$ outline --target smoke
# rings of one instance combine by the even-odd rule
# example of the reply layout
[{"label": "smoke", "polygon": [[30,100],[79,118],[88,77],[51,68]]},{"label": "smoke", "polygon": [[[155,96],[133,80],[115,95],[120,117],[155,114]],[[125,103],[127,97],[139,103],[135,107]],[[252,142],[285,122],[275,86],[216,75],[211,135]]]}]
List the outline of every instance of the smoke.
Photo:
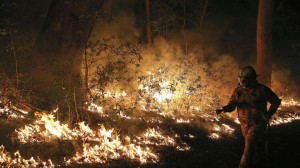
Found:
[{"label": "smoke", "polygon": [[125,40],[129,39],[132,40],[136,39],[140,36],[139,33],[138,29],[134,27],[135,21],[135,16],[133,12],[133,4],[130,0],[125,2],[121,1],[113,1],[114,3],[109,4],[112,6],[106,6],[106,8],[110,8],[111,14],[112,12],[112,21],[110,22],[100,22],[96,24],[95,25],[93,31],[91,35],[90,40],[93,41],[104,38],[110,38],[111,36],[115,36],[119,39]]},{"label": "smoke", "polygon": [[[98,71],[104,72],[111,83],[104,87],[110,91],[130,93],[130,97],[134,97],[135,101],[140,101],[149,102],[138,106],[145,108],[144,106],[151,108],[158,106],[157,101],[161,104],[168,106],[176,106],[176,108],[189,108],[192,106],[199,106],[206,109],[219,107],[226,104],[235,87],[238,86],[237,76],[241,67],[248,65],[254,65],[254,56],[250,58],[251,53],[246,55],[239,51],[232,53],[226,52],[220,48],[220,43],[222,33],[214,33],[214,30],[202,29],[206,33],[201,35],[195,30],[188,30],[170,33],[167,38],[157,36],[153,38],[153,42],[151,47],[147,47],[146,44],[139,45],[140,34],[139,28],[135,27],[135,15],[132,10],[127,10],[133,8],[133,3],[124,4],[122,5],[113,5],[114,18],[111,23],[100,23],[95,26],[90,40],[93,41],[108,39],[102,43],[107,43],[111,48],[103,50],[99,58],[99,66],[90,73]],[[293,90],[297,90],[297,86],[289,80],[289,70],[282,69],[274,71],[273,76],[272,88],[281,96],[295,97],[297,94],[292,94]],[[107,72],[109,68],[114,69],[110,72]],[[115,52],[120,49],[123,52]],[[124,63],[124,66],[119,64],[120,62]],[[142,58],[137,58],[139,54]],[[132,100],[130,104],[134,104]],[[123,102],[124,104],[129,102]]]},{"label": "smoke", "polygon": [[297,84],[295,82],[291,76],[292,75],[290,71],[291,70],[285,69],[275,69],[277,70],[273,70],[272,77],[272,89],[283,99],[292,99],[290,98],[299,99],[300,97],[299,92],[299,88]]}]

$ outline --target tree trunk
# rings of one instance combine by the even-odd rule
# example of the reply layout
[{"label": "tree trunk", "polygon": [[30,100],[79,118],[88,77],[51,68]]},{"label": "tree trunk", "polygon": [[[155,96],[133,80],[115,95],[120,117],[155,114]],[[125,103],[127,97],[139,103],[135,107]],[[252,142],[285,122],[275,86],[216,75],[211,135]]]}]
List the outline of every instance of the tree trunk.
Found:
[{"label": "tree trunk", "polygon": [[196,19],[197,26],[200,33],[201,33],[201,29],[203,24],[204,18],[206,11],[208,3],[208,0],[199,0],[198,3],[197,11],[196,14],[197,14]]},{"label": "tree trunk", "polygon": [[146,0],[146,17],[147,33],[147,39],[148,47],[152,46],[151,45],[152,40],[151,37],[151,27],[150,12],[150,7],[149,0]]},{"label": "tree trunk", "polygon": [[53,0],[51,4],[45,21],[41,31],[37,38],[35,46],[32,55],[32,66],[30,71],[32,79],[31,82],[31,86],[33,90],[44,98],[49,102],[49,105],[64,104],[68,100],[72,100],[76,89],[76,98],[81,98],[81,78],[82,54],[90,35],[95,22],[96,22],[96,16],[102,7],[104,0],[92,0],[88,1],[82,0],[71,2],[67,0]]},{"label": "tree trunk", "polygon": [[139,35],[139,40],[141,43],[145,43],[147,40],[147,24],[145,19],[146,15],[147,12],[145,12],[146,2],[147,1],[135,0],[134,3],[135,22],[135,27],[138,27]]},{"label": "tree trunk", "polygon": [[271,84],[272,62],[272,18],[273,4],[273,0],[259,0],[258,12],[257,25],[257,69],[258,73],[260,76],[259,78],[262,83],[268,86],[272,85]]}]

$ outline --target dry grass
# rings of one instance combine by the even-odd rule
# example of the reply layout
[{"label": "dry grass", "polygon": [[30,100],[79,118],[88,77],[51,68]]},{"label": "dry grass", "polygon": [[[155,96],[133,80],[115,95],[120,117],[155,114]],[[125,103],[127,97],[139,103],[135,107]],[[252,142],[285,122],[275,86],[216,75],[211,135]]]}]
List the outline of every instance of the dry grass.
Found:
[{"label": "dry grass", "polygon": [[[163,146],[153,147],[156,152],[160,154],[160,161],[157,163],[141,164],[133,160],[126,158],[122,158],[118,160],[112,160],[105,164],[73,164],[67,167],[129,167],[139,167],[150,168],[154,167],[171,168],[191,168],[195,167],[212,168],[229,168],[238,167],[238,163],[243,150],[243,138],[239,131],[239,126],[227,118],[222,118],[220,123],[226,123],[236,129],[233,135],[227,136],[217,140],[211,139],[206,136],[210,133],[207,128],[210,125],[203,119],[196,119],[191,123],[183,123],[179,124],[172,120],[151,114],[149,118],[161,119],[164,122],[158,123],[148,123],[143,120],[125,120],[116,116],[108,117],[100,117],[94,120],[90,123],[101,123],[108,127],[117,128],[121,136],[124,135],[134,136],[148,128],[159,127],[167,132],[172,132],[178,134],[180,138],[177,140],[187,143],[192,149],[188,151],[178,151],[173,147]],[[13,139],[13,134],[14,130],[32,122],[31,120],[6,120],[2,119],[0,123],[0,132],[2,136],[0,138],[0,144],[4,145],[6,150],[11,153],[19,150],[22,156],[27,159],[31,157],[38,158],[43,161],[50,159],[57,165],[62,164],[64,157],[68,158],[75,154],[76,151],[80,150],[80,142],[76,141],[56,140],[50,142],[36,143],[29,143],[23,144]],[[300,125],[300,121],[294,121],[290,123],[273,126],[270,131],[270,160],[261,164],[261,167],[268,168],[281,168],[283,167],[296,168],[300,166],[299,160],[300,154],[299,150],[300,130],[298,129]],[[194,135],[194,138],[187,137],[188,133]]]}]

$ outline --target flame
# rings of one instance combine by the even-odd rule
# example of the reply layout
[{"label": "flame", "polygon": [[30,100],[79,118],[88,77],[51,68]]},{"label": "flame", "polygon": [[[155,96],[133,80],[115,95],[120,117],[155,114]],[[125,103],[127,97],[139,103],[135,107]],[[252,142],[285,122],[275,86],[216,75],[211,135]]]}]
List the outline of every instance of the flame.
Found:
[{"label": "flame", "polygon": [[[12,105],[9,106],[9,108],[6,104],[4,107],[0,108],[0,117],[4,116],[5,117],[8,119],[23,119],[27,116],[29,112],[22,109],[18,109],[18,108]],[[1,100],[0,103],[1,105]]]},{"label": "flame", "polygon": [[232,135],[232,134],[235,130],[235,129],[226,124],[223,123],[219,125],[214,125],[213,130],[212,128],[212,133],[209,134],[211,135],[208,135],[209,138],[214,139],[219,139],[223,136],[228,136]]},{"label": "flame", "polygon": [[300,114],[298,113],[284,113],[280,114],[276,114],[273,116],[271,121],[270,122],[271,127],[273,125],[278,125],[290,123],[297,120],[300,120]]},{"label": "flame", "polygon": [[148,148],[143,148],[132,143],[131,144],[130,138],[126,137],[126,142],[125,144],[121,142],[120,137],[113,129],[106,129],[102,124],[96,133],[87,126],[83,124],[81,125],[86,129],[88,133],[85,137],[86,141],[91,140],[97,143],[93,145],[89,143],[83,143],[83,152],[77,152],[75,156],[67,160],[65,164],[70,165],[76,163],[76,164],[91,163],[105,163],[113,159],[118,159],[122,157],[127,157],[138,161],[143,164],[149,162],[156,162],[159,160],[159,156],[153,152]]},{"label": "flame", "polygon": [[100,114],[104,114],[103,109],[102,107],[94,103],[90,103],[88,106],[88,110],[99,113]]},{"label": "flame", "polygon": [[39,120],[37,120],[32,124],[27,125],[23,128],[16,130],[18,138],[22,143],[31,142],[41,142],[45,141],[48,142],[54,139],[58,139],[69,140],[73,139],[74,135],[74,133],[70,130],[66,124],[60,124],[60,122],[56,120],[53,114],[47,114],[44,112],[40,114],[36,114],[39,118]]},{"label": "flame", "polygon": [[190,119],[186,119],[178,118],[180,119],[176,119],[176,123],[190,123],[191,122]]},{"label": "flame", "polygon": [[177,134],[167,135],[159,128],[149,128],[142,134],[133,138],[127,136],[124,138],[126,142],[122,142],[119,134],[113,129],[115,128],[108,129],[103,125],[99,125],[97,129],[92,129],[83,122],[79,123],[74,129],[70,129],[65,125],[56,120],[53,114],[41,113],[43,114],[37,115],[39,118],[35,123],[28,125],[20,129],[16,130],[18,140],[23,143],[34,142],[42,142],[49,141],[56,138],[67,140],[72,140],[77,141],[81,139],[83,140],[82,146],[82,150],[77,152],[72,158],[65,158],[65,164],[67,165],[89,163],[106,163],[111,160],[126,157],[137,161],[143,164],[151,162],[155,163],[159,161],[159,155],[146,145],[165,146],[173,146],[180,150],[190,150],[190,147],[186,144],[182,143],[182,144],[176,142],[176,138],[180,138]]},{"label": "flame", "polygon": [[[175,133],[166,131],[159,127],[149,127],[135,135],[131,135],[119,134],[120,128],[108,127],[100,124],[92,128],[84,122],[77,123],[74,128],[70,128],[67,124],[63,124],[54,117],[57,109],[50,113],[42,112],[36,114],[37,120],[32,123],[16,130],[17,138],[21,143],[42,142],[49,142],[55,139],[64,140],[68,140],[79,144],[76,153],[72,156],[64,158],[63,164],[69,166],[78,164],[99,163],[105,164],[112,160],[127,158],[140,163],[140,164],[155,163],[160,162],[160,154],[157,148],[163,146],[172,147],[179,151],[186,151],[191,150],[190,146],[181,140],[179,135]],[[206,111],[207,107],[211,108],[215,107],[211,103],[207,103],[205,98],[199,103],[194,100],[185,99],[186,106],[178,105],[176,101],[185,97],[180,97],[185,94],[192,94],[192,92],[179,87],[173,89],[171,80],[164,78],[160,80],[146,80],[137,86],[145,92],[146,96],[138,98],[136,103],[140,109],[135,110],[151,114],[148,116],[139,117],[131,114],[116,105],[117,103],[132,99],[131,95],[120,89],[113,90],[107,90],[102,93],[96,90],[97,94],[102,95],[104,100],[111,99],[116,100],[113,108],[107,108],[103,102],[101,105],[91,100],[88,104],[88,110],[96,113],[103,117],[110,117],[113,110],[115,115],[120,119],[150,123],[149,125],[162,124],[170,120],[178,124],[194,124],[199,120],[204,123],[209,133],[206,137],[216,140],[223,138],[221,137],[231,136],[235,130],[232,126],[222,123],[222,115],[216,115],[210,111]],[[0,150],[0,163],[11,164],[19,164],[48,165],[53,166],[52,161],[44,162],[32,158],[28,160],[22,158],[19,152],[15,153],[14,158],[8,153],[4,151],[4,146]],[[281,112],[273,117],[271,121],[271,125],[285,124],[300,119],[300,115],[289,113],[283,115]],[[281,106],[300,106],[300,103],[291,98],[283,101]],[[228,114],[223,114],[238,125],[238,119]],[[9,112],[9,109],[0,109],[0,113]],[[187,138],[196,138],[191,134],[186,135]],[[156,100],[147,104],[147,99]],[[154,78],[153,73],[149,72],[149,77]]]},{"label": "flame", "polygon": [[216,133],[211,133],[208,137],[212,139],[220,139],[220,135]]},{"label": "flame", "polygon": [[[173,56],[169,53],[158,53],[156,57],[152,53],[144,62],[136,61],[136,54],[124,53],[114,52],[120,50],[114,48],[115,44],[100,52],[112,54],[105,54],[100,57],[91,57],[87,60],[89,65],[90,80],[86,81],[93,96],[87,104],[90,112],[97,113],[101,117],[109,117],[114,121],[118,119],[132,122],[137,121],[148,126],[134,135],[126,135],[119,126],[114,127],[101,124],[91,127],[84,122],[76,123],[73,129],[54,118],[58,108],[51,113],[43,112],[36,114],[37,120],[15,131],[18,140],[22,143],[32,143],[49,142],[55,140],[66,140],[74,142],[77,148],[75,155],[64,158],[63,164],[69,166],[90,163],[107,163],[112,160],[127,158],[143,164],[160,162],[159,147],[172,147],[180,151],[192,150],[190,146],[181,140],[180,134],[164,130],[161,126],[173,124],[190,125],[196,126],[201,125],[210,133],[206,137],[218,140],[226,136],[231,136],[235,130],[232,126],[222,123],[222,115],[238,124],[238,119],[227,114],[217,115],[207,111],[223,103],[227,90],[235,84],[230,75],[226,77],[226,72],[233,68],[220,62],[216,66],[206,62],[200,63],[200,55],[190,55],[182,54]],[[6,152],[3,146],[0,146],[0,165],[16,167],[35,167],[39,165],[53,166],[52,161],[45,162],[32,158],[28,160],[24,159],[18,151],[13,155]],[[272,118],[271,125],[284,124],[300,119],[299,115],[290,113],[282,115],[277,114]],[[105,72],[107,63],[112,63],[107,75],[112,77],[99,88],[99,78],[104,77],[99,75],[99,71]],[[300,103],[292,98],[282,100],[282,106],[300,106]],[[0,116],[4,114],[16,118],[19,117],[7,107],[0,109]],[[127,67],[120,66],[120,69],[114,69],[117,62],[124,63]],[[195,138],[193,134],[188,134],[184,137]],[[28,112],[19,110],[23,114],[27,116]],[[134,112],[143,114],[134,117]],[[226,61],[235,62],[225,56]],[[139,53],[139,48],[133,48]],[[157,61],[151,62],[149,58]],[[221,85],[227,85],[226,89]],[[153,125],[158,126],[153,129]],[[122,50],[127,48],[123,46]],[[201,124],[195,123],[200,121]],[[139,69],[136,67],[144,67]],[[147,66],[156,63],[152,66]]]},{"label": "flame", "polygon": [[295,100],[294,98],[290,97],[283,99],[283,101],[281,103],[282,106],[298,106],[299,107],[300,106],[300,102]]},{"label": "flame", "polygon": [[49,160],[46,162],[39,159],[35,159],[32,157],[29,159],[27,159],[23,158],[19,152],[20,151],[16,151],[13,155],[5,151],[5,149],[3,145],[1,145],[0,148],[0,163],[1,167],[20,167],[24,168],[31,167],[35,168],[38,167],[53,168],[56,166],[51,162],[53,161]]},{"label": "flame", "polygon": [[162,82],[160,85],[160,89],[161,87],[160,91],[156,92],[154,92],[153,96],[158,102],[162,103],[164,101],[169,100],[175,95],[174,92],[172,92],[169,88],[169,83],[166,81]]}]

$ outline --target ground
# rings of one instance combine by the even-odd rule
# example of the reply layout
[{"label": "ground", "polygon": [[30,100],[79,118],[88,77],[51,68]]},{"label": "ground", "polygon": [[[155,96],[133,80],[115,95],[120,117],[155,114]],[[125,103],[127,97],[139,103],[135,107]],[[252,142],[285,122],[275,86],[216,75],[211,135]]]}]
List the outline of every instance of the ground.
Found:
[{"label": "ground", "polygon": [[[141,164],[128,159],[113,160],[103,164],[96,163],[90,164],[74,164],[68,167],[123,167],[127,167],[132,168],[136,167],[149,168],[159,167],[164,168],[192,168],[196,167],[209,168],[237,168],[241,156],[243,151],[243,138],[239,129],[239,125],[233,122],[229,124],[236,129],[232,136],[224,136],[219,139],[212,139],[207,136],[208,132],[192,124],[188,123],[177,124],[173,122],[164,122],[163,127],[173,131],[179,135],[182,141],[189,145],[192,148],[188,151],[180,151],[176,150],[172,147],[164,147],[156,148],[156,151],[160,153],[160,159],[159,163]],[[37,157],[37,154],[41,160],[45,160],[50,159],[56,162],[62,162],[65,156],[73,155],[76,151],[76,145],[70,141],[57,140],[49,143],[36,143],[22,144],[14,138],[13,133],[17,128],[20,128],[33,121],[29,119],[17,120],[11,120],[1,119],[0,126],[0,144],[2,144],[8,152],[13,153],[18,149],[24,158]],[[269,150],[270,154],[267,160],[261,163],[259,167],[255,168],[300,168],[299,158],[300,160],[300,141],[300,120],[295,120],[286,124],[272,125],[269,131]],[[194,139],[184,136],[188,134],[194,135]],[[67,166],[59,166],[63,167]]]}]

